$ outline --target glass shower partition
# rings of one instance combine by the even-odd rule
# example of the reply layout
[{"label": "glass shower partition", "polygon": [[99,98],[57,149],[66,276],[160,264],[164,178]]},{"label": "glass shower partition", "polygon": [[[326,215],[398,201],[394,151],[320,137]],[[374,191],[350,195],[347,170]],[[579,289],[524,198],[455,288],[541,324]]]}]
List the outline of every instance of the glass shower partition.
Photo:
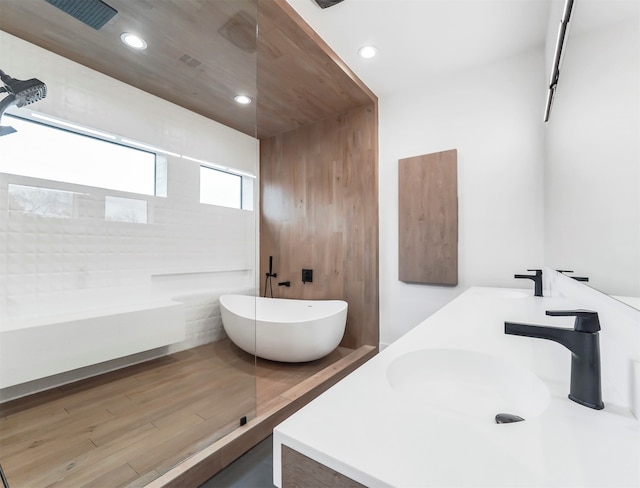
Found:
[{"label": "glass shower partition", "polygon": [[[223,438],[257,416],[256,357],[229,342],[222,323],[219,300],[223,294],[259,295],[258,233],[257,44],[257,2],[253,0],[188,2],[169,0],[161,3],[110,1],[118,13],[99,30],[85,29],[50,3],[0,1],[0,47],[3,71],[22,79],[36,77],[48,85],[47,98],[27,108],[11,109],[1,124],[14,124],[16,131],[0,137],[0,161],[11,143],[27,135],[27,124],[39,124],[147,152],[155,157],[154,191],[144,194],[103,185],[113,169],[106,163],[96,184],[67,181],[58,170],[53,150],[46,151],[45,174],[23,174],[20,170],[0,168],[0,462],[10,486],[43,486],[54,478],[67,486],[114,486],[155,481],[195,454],[219,445]],[[126,46],[109,47],[129,21],[146,37],[147,49],[139,54]],[[54,138],[37,144],[72,152],[77,144],[65,145]],[[118,179],[134,178],[132,166]],[[126,79],[110,75],[115,65]],[[66,39],[77,37],[80,42],[65,46]]]}]

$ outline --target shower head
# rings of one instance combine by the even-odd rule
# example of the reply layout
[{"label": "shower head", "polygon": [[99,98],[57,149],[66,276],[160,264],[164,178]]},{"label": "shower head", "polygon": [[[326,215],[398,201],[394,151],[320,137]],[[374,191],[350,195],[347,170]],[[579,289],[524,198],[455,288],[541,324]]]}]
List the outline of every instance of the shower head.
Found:
[{"label": "shower head", "polygon": [[43,99],[47,96],[47,87],[43,82],[35,78],[28,80],[17,80],[7,75],[0,69],[0,79],[4,85],[4,90],[15,97],[14,104],[20,107],[22,107]]},{"label": "shower head", "polygon": [[[0,79],[4,86],[0,88],[0,93],[5,92],[9,94],[0,102],[0,121],[6,109],[15,104],[19,108],[36,102],[45,98],[47,94],[47,88],[45,84],[39,80],[34,78],[27,80],[17,80],[7,75],[0,69]],[[0,125],[0,136],[7,135],[16,131],[12,127]]]}]

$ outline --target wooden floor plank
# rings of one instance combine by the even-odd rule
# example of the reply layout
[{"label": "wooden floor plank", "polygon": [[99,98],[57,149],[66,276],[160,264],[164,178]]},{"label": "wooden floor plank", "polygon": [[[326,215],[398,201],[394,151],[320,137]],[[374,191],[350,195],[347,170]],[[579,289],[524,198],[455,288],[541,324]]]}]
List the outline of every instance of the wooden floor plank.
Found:
[{"label": "wooden floor plank", "polygon": [[68,449],[79,443],[91,444],[91,447],[95,447],[91,442],[88,435],[96,426],[105,421],[114,418],[107,411],[98,408],[94,411],[88,412],[81,417],[67,417],[62,420],[42,428],[38,431],[29,430],[25,435],[17,435],[11,436],[6,445],[2,445],[2,464],[6,471],[11,466],[28,466],[46,459],[56,456],[56,452],[60,449]]},{"label": "wooden floor plank", "polygon": [[81,381],[22,399],[0,405],[0,461],[11,486],[30,488],[95,486],[128,487],[144,486],[168,471],[178,463],[216,442],[236,428],[242,416],[253,420],[261,409],[272,408],[284,392],[351,353],[350,349],[339,348],[327,357],[314,362],[293,364],[259,360],[239,349],[227,339]]},{"label": "wooden floor plank", "polygon": [[329,369],[334,373],[330,376],[325,372],[325,368],[302,382],[305,392],[296,386],[295,399],[288,399],[289,393],[285,392],[276,399],[269,402],[270,406],[267,410],[259,404],[260,413],[243,427],[234,430],[218,441],[204,448],[175,467],[149,483],[148,488],[181,488],[199,486],[251,448],[270,435],[273,428],[293,413],[377,354],[376,346],[365,345],[351,352],[344,360],[340,360],[341,366],[337,371],[330,365]]},{"label": "wooden floor plank", "polygon": [[[147,424],[120,437],[114,442],[80,452],[75,456],[62,456],[51,458],[48,463],[38,464],[38,469],[33,471],[21,481],[37,487],[48,486],[63,487],[67,486],[74,487],[89,483],[92,479],[96,479],[105,476],[115,466],[126,464],[129,456],[126,450],[143,446],[145,442],[150,442],[154,435],[158,437],[158,429],[151,424]],[[130,477],[127,481],[134,479]]]},{"label": "wooden floor plank", "polygon": [[0,415],[3,417],[8,417],[14,413],[22,411],[28,408],[34,408],[40,405],[48,405],[53,400],[62,396],[64,392],[59,388],[52,388],[52,389],[34,394],[23,398],[6,402],[0,404]]},{"label": "wooden floor plank", "polygon": [[69,413],[54,401],[47,405],[41,405],[21,411],[17,411],[6,417],[0,425],[0,447],[12,442],[11,436],[23,434],[29,431],[37,431],[47,425],[53,424],[69,416]]},{"label": "wooden floor plank", "polygon": [[127,464],[124,464],[111,469],[99,476],[91,475],[87,477],[85,482],[81,479],[74,480],[76,487],[83,488],[87,488],[106,487],[110,486],[115,488],[124,486],[140,477],[137,472]]},{"label": "wooden floor plank", "polygon": [[66,462],[94,449],[95,447],[90,441],[85,440],[78,442],[63,442],[56,446],[56,451],[47,451],[36,457],[28,457],[30,454],[23,454],[21,458],[15,458],[7,459],[3,458],[2,465],[10,486],[29,488],[38,488],[43,486],[47,486],[58,479],[52,467],[64,464],[63,473],[67,468],[71,468],[71,460]]}]

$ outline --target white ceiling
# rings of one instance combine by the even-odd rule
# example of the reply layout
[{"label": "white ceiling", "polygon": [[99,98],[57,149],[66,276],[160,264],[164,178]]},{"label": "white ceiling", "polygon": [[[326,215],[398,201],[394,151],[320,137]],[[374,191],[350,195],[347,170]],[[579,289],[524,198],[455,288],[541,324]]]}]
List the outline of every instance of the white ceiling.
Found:
[{"label": "white ceiling", "polygon": [[[313,0],[287,0],[306,21],[377,95],[418,84],[434,77],[515,55],[526,50],[542,46],[545,40],[552,2],[554,12],[562,12],[564,0],[348,0],[327,9],[320,9]],[[569,30],[578,34],[608,23],[626,21],[640,15],[640,0],[575,0]],[[375,59],[365,60],[356,55],[358,48],[366,43],[376,45],[380,53]],[[557,26],[551,26],[552,32],[556,32]]]},{"label": "white ceiling", "polygon": [[[313,0],[287,0],[306,21],[377,95],[420,83],[433,77],[508,57],[544,44],[549,16],[550,0],[348,0],[327,9],[320,9]],[[361,59],[356,52],[363,44],[374,44],[378,49],[378,56],[369,60]]]}]

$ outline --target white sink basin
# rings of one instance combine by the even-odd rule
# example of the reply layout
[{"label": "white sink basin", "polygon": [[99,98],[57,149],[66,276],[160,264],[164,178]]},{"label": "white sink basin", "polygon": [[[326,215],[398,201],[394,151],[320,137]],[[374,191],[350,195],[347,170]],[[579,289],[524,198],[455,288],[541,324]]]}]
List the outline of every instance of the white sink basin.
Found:
[{"label": "white sink basin", "polygon": [[417,403],[428,412],[449,418],[494,422],[497,413],[507,413],[519,416],[527,420],[539,415],[549,406],[550,396],[547,386],[534,374],[526,369],[502,359],[478,352],[453,349],[424,349],[407,353],[393,360],[387,368],[387,379],[393,390],[404,399]]}]

